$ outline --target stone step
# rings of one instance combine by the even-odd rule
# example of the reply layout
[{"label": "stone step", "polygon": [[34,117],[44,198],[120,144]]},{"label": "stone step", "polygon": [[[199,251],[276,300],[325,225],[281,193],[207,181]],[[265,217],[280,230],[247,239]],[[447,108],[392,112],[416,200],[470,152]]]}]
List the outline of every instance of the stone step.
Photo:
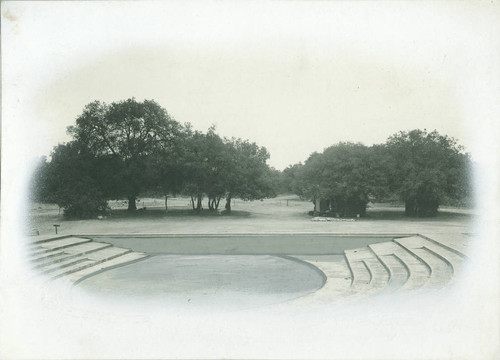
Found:
[{"label": "stone step", "polygon": [[347,261],[352,272],[352,285],[365,284],[369,284],[372,278],[372,275],[367,267],[366,263],[362,260],[358,260],[352,259],[346,252]]},{"label": "stone step", "polygon": [[465,254],[467,253],[471,245],[471,235],[463,234],[444,234],[441,233],[437,234],[432,234],[431,237],[420,235],[418,236],[441,247],[443,247],[459,256],[460,257],[466,259],[467,257]]},{"label": "stone step", "polygon": [[70,266],[66,268],[60,269],[57,270],[50,274],[50,279],[54,280],[55,279],[66,276],[72,273],[85,269],[96,265],[96,261],[88,259],[85,259],[85,260],[75,265]]},{"label": "stone step", "polygon": [[129,249],[115,248],[109,248],[103,250],[96,253],[90,254],[85,260],[80,263],[74,265],[59,269],[53,272],[51,278],[54,279],[79,271],[101,264],[105,262],[113,261],[114,259],[128,255],[133,251]]},{"label": "stone step", "polygon": [[41,245],[41,248],[36,250],[32,252],[32,256],[38,255],[42,253],[45,253],[68,248],[93,241],[90,239],[81,238],[69,237],[71,238],[58,239]]},{"label": "stone step", "polygon": [[[331,302],[332,299],[342,297],[349,294],[352,280],[350,271],[344,256],[340,255],[293,255],[292,257],[302,260],[316,267],[324,273],[326,277],[326,281],[323,287],[315,292],[304,297],[300,298],[300,302],[319,301],[324,301]],[[294,303],[298,303],[298,301],[294,301]]]},{"label": "stone step", "polygon": [[385,268],[380,262],[372,251],[368,247],[350,250],[345,250],[344,253],[348,264],[352,273],[351,293],[372,294],[384,290],[388,283],[389,279],[389,274]]},{"label": "stone step", "polygon": [[71,247],[64,250],[65,253],[72,254],[86,254],[112,247],[113,245],[106,243],[92,241],[87,243],[80,244],[77,246]]},{"label": "stone step", "polygon": [[386,268],[390,272],[390,277],[388,282],[388,286],[389,290],[394,291],[403,287],[407,282],[410,276],[409,270],[399,258],[393,254],[387,255],[381,255],[379,258],[381,262]]},{"label": "stone step", "polygon": [[59,270],[62,269],[68,268],[79,264],[83,262],[87,262],[89,259],[84,256],[80,256],[68,259],[64,259],[60,262],[44,264],[43,266],[39,267],[40,271],[44,274],[49,274]]},{"label": "stone step", "polygon": [[35,268],[39,268],[51,263],[56,263],[60,262],[94,252],[108,248],[113,246],[111,244],[99,243],[93,242],[81,244],[77,246],[65,249],[65,251],[60,251],[47,255],[45,254],[32,259]]},{"label": "stone step", "polygon": [[26,248],[27,250],[31,252],[31,251],[35,251],[36,250],[44,248],[42,246],[42,245],[31,243],[26,246]]},{"label": "stone step", "polygon": [[127,249],[110,247],[106,247],[100,250],[91,252],[86,254],[76,254],[65,258],[60,261],[53,263],[47,263],[40,267],[42,272],[46,274],[54,272],[60,269],[67,268],[79,264],[88,260],[91,260],[95,262],[100,262],[109,260],[114,258],[131,252],[133,250]]},{"label": "stone step", "polygon": [[34,241],[30,242],[33,244],[41,244],[53,241],[71,237],[71,235],[57,235],[53,234],[55,235],[45,235],[37,236]]},{"label": "stone step", "polygon": [[59,249],[53,249],[41,247],[30,251],[29,257],[30,256],[31,258],[35,258],[41,255],[50,254],[54,254],[52,253],[58,252]]},{"label": "stone step", "polygon": [[381,260],[391,272],[391,282],[390,286],[393,288],[401,287],[404,289],[417,289],[423,286],[429,279],[431,271],[427,264],[422,262],[406,249],[394,241],[389,242],[379,243],[369,245],[373,252],[377,254]]},{"label": "stone step", "polygon": [[411,237],[413,238],[400,239],[403,244],[408,247],[413,248],[425,248],[434,254],[439,257],[451,267],[454,273],[458,272],[462,267],[465,263],[466,257],[458,251],[447,246],[439,244],[438,242],[419,237]]},{"label": "stone step", "polygon": [[75,284],[75,285],[81,281],[104,270],[108,270],[117,267],[123,266],[140,260],[144,260],[150,256],[142,253],[132,252],[118,257],[111,260],[99,262],[95,261],[93,266],[86,267],[75,271],[70,273],[65,276],[65,280],[69,281]]},{"label": "stone step", "polygon": [[373,258],[363,260],[365,263],[372,276],[370,284],[371,285],[376,288],[381,289],[385,288],[387,286],[390,279],[390,274],[386,268],[383,265],[376,257],[371,257]]},{"label": "stone step", "polygon": [[453,268],[449,263],[449,262],[438,256],[423,246],[421,239],[422,238],[413,237],[409,238],[403,238],[394,240],[423,263],[430,269],[430,273],[428,281],[424,285],[425,287],[440,288],[444,287],[453,277]]},{"label": "stone step", "polygon": [[85,255],[90,259],[96,261],[105,261],[110,260],[116,257],[124,255],[132,252],[132,250],[130,249],[115,247],[110,247],[99,251],[90,253],[90,254]]},{"label": "stone step", "polygon": [[32,256],[30,260],[34,264],[53,258],[54,259],[67,256],[67,255],[68,254],[61,250],[54,250],[56,251],[42,253]]}]

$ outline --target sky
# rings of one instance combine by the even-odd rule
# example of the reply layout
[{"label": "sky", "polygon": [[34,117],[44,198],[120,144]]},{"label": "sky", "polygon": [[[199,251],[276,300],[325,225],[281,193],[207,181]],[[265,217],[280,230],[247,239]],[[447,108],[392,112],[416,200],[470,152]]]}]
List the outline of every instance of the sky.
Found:
[{"label": "sky", "polygon": [[341,141],[361,142],[366,145],[382,143],[391,135],[403,130],[420,129],[434,130],[457,139],[477,161],[487,160],[491,151],[485,138],[500,136],[496,122],[499,106],[493,94],[498,94],[500,74],[498,36],[500,19],[497,7],[485,2],[372,2],[368,1],[304,2],[299,1],[223,2],[218,1],[198,2],[9,2],[2,3],[2,83],[4,142],[13,140],[27,145],[16,153],[26,158],[49,154],[54,145],[69,140],[65,127],[73,124],[85,105],[96,99],[109,103],[134,97],[138,100],[154,99],[176,120],[203,132],[214,123],[220,135],[247,139],[267,148],[271,155],[269,164],[278,169],[307,159],[310,154]]}]

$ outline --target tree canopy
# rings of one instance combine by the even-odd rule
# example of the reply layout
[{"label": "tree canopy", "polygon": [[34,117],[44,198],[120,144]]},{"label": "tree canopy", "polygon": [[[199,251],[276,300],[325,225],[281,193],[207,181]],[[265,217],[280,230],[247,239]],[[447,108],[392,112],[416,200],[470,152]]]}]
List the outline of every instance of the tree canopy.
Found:
[{"label": "tree canopy", "polygon": [[82,114],[77,118],[75,126],[68,127],[68,133],[80,144],[96,157],[113,159],[117,165],[114,169],[114,177],[120,178],[114,183],[118,195],[127,197],[130,211],[136,210],[136,198],[150,181],[151,177],[147,170],[147,160],[155,154],[162,153],[166,158],[174,145],[173,139],[179,136],[181,125],[171,118],[165,110],[152,100],[137,102],[134,98],[108,105],[99,101],[95,101],[85,106]]},{"label": "tree canopy", "polygon": [[101,162],[95,161],[94,156],[81,147],[79,143],[74,141],[67,144],[61,144],[54,148],[50,162],[43,161],[36,171],[35,182],[36,190],[35,199],[42,202],[53,203],[64,209],[66,217],[85,218],[90,218],[107,210],[106,192],[110,185],[106,173],[107,167]]},{"label": "tree canopy", "polygon": [[240,139],[233,139],[230,141],[226,141],[228,160],[227,176],[225,178],[226,202],[225,207],[226,211],[231,211],[231,199],[237,197],[246,200],[253,200],[276,196],[275,188],[276,184],[273,175],[273,171],[266,163],[270,156],[266,148],[260,147],[255,143]]},{"label": "tree canopy", "polygon": [[[345,143],[340,143],[327,148],[321,153],[313,153],[302,166],[296,167],[292,185],[300,195],[313,201],[322,200],[326,202],[327,211],[340,216],[352,216],[359,215],[363,216],[366,212],[366,206],[370,197],[378,192],[379,184],[383,182],[383,176],[375,171],[373,164],[374,154],[365,146],[361,144]],[[291,173],[293,168],[289,168],[288,173]]]},{"label": "tree canopy", "polygon": [[220,201],[225,198],[225,211],[231,212],[231,200],[236,197],[247,201],[275,196],[279,191],[289,191],[314,202],[320,201],[320,210],[338,216],[364,216],[369,201],[397,198],[405,202],[405,213],[410,216],[434,216],[440,204],[461,200],[470,195],[471,181],[471,160],[454,138],[423,130],[402,131],[389,137],[385,143],[368,147],[359,143],[339,143],[312,154],[305,162],[292,165],[280,172],[267,165],[270,156],[267,149],[245,139],[220,137],[213,125],[205,132],[193,130],[190,124],[181,125],[153,100],[137,101],[133,98],[108,104],[96,100],[86,105],[73,126],[68,127],[68,132],[73,138],[70,142],[54,147],[50,161],[41,159],[32,182],[33,197],[42,201],[56,203],[65,210],[65,215],[76,217],[91,217],[106,210],[108,199],[127,199],[130,212],[136,210],[136,197],[145,193],[165,196],[165,209],[169,194],[183,194],[191,197],[194,212],[201,212],[203,199],[208,198],[208,210],[218,210]]},{"label": "tree canopy", "polygon": [[210,210],[217,210],[221,199],[226,198],[225,210],[231,212],[231,198],[238,197],[245,200],[261,199],[275,196],[274,185],[269,176],[271,170],[267,164],[269,154],[266,149],[246,140],[221,138],[215,131],[215,127],[210,127],[206,134],[196,131],[191,132],[186,138],[185,152],[182,157],[185,171],[184,192],[192,198],[193,206],[196,211],[200,211],[203,196],[208,196],[208,206]]},{"label": "tree canopy", "polygon": [[408,132],[400,132],[389,137],[386,143],[367,147],[361,144],[341,143],[329,147],[321,153],[312,153],[304,164],[299,163],[284,169],[282,178],[287,187],[295,193],[314,202],[318,199],[322,201],[321,206],[332,213],[342,216],[365,215],[368,201],[397,197],[405,202],[405,213],[409,216],[435,216],[439,206],[444,202],[457,201],[470,195],[471,181],[471,159],[457,143],[455,139],[440,134],[435,131],[429,133],[424,130],[413,130]]},{"label": "tree canopy", "polygon": [[107,104],[95,101],[85,106],[75,125],[68,127],[68,133],[74,138],[71,142],[55,147],[50,162],[44,161],[38,168],[34,182],[39,189],[36,193],[38,198],[55,203],[64,208],[66,216],[89,217],[105,210],[108,199],[127,199],[130,212],[136,210],[136,197],[144,193],[163,194],[167,202],[167,195],[181,193],[192,197],[194,210],[201,211],[203,198],[208,196],[208,209],[217,210],[221,199],[226,197],[230,212],[230,198],[236,196],[246,199],[259,199],[274,195],[270,169],[266,162],[269,157],[267,150],[245,140],[221,138],[212,126],[206,133],[193,130],[189,124],[181,125],[169,116],[167,112],[151,99],[140,102],[133,99]]},{"label": "tree canopy", "polygon": [[400,132],[389,137],[385,145],[393,167],[389,184],[391,191],[396,192],[405,203],[405,211],[408,216],[432,216],[437,213],[439,204],[448,199],[458,199],[468,196],[471,180],[470,158],[457,143],[455,139],[442,135],[435,131],[429,133],[424,130],[413,130],[406,132]]}]

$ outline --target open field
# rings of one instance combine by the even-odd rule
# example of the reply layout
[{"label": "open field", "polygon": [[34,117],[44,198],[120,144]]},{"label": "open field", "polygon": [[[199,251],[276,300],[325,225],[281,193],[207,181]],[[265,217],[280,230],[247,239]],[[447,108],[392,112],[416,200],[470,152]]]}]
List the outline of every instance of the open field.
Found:
[{"label": "open field", "polygon": [[26,229],[37,229],[41,235],[55,234],[53,224],[59,224],[59,234],[181,234],[260,233],[293,233],[304,232],[337,233],[469,233],[475,216],[471,211],[451,208],[440,209],[438,216],[434,218],[409,218],[405,216],[403,208],[380,204],[371,205],[368,210],[367,217],[350,221],[314,222],[308,212],[313,209],[312,203],[299,200],[296,196],[288,195],[261,201],[244,201],[237,199],[233,202],[233,211],[231,215],[219,215],[204,211],[199,215],[190,214],[189,198],[169,199],[169,212],[164,212],[164,203],[162,199],[142,199],[138,206],[147,208],[132,214],[127,213],[125,202],[110,202],[112,210],[107,219],[77,220],[65,220],[56,205],[32,204],[27,219]]}]

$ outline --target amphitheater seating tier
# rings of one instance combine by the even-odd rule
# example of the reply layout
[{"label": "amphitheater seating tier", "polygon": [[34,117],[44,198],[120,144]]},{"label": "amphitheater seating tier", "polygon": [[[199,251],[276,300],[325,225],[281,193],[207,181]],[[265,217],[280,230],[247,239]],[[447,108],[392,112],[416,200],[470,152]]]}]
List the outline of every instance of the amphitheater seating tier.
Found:
[{"label": "amphitheater seating tier", "polygon": [[[372,244],[361,248],[345,250],[343,255],[336,254],[314,255],[292,255],[297,259],[308,263],[314,266],[325,275],[326,281],[323,287],[310,295],[304,297],[299,301],[329,301],[354,297],[363,297],[391,293],[397,291],[411,291],[443,288],[456,279],[467,258],[463,252],[466,247],[461,243],[452,239],[446,244],[423,236],[407,236],[380,243]],[[75,284],[91,276],[106,270],[136,262],[148,258],[146,254],[77,236],[45,238],[32,242],[27,248],[34,269],[51,279],[60,279]]]}]

